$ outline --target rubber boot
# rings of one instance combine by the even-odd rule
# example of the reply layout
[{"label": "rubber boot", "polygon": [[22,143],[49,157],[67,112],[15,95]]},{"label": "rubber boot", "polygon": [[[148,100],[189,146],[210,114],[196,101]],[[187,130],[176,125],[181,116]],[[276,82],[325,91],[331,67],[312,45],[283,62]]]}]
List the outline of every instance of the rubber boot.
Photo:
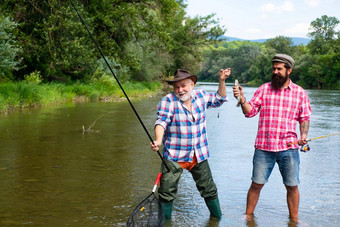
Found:
[{"label": "rubber boot", "polygon": [[162,211],[165,218],[165,220],[167,220],[171,219],[172,210],[173,202],[161,202]]},{"label": "rubber boot", "polygon": [[209,210],[211,215],[215,217],[220,218],[222,217],[222,213],[220,207],[219,200],[217,197],[216,199],[210,200],[205,200],[205,202]]}]

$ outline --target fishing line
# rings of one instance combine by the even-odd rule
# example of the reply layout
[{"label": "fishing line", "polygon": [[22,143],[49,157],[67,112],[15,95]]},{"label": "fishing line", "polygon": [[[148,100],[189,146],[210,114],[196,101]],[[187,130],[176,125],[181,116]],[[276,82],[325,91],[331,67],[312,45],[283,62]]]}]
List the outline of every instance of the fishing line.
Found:
[{"label": "fishing line", "polygon": [[[154,144],[153,140],[149,133],[140,117],[129,98],[127,94],[123,88],[121,84],[116,75],[109,64],[102,51],[97,42],[94,38],[92,34],[88,28],[85,22],[78,11],[72,0],[70,0],[71,3],[81,21],[85,27],[92,40],[95,44],[102,57],[107,65],[118,84],[129,103],[134,112],[143,128],[150,140],[152,144]],[[170,171],[169,167],[168,167],[158,150],[157,152],[158,154],[168,171]]]}]

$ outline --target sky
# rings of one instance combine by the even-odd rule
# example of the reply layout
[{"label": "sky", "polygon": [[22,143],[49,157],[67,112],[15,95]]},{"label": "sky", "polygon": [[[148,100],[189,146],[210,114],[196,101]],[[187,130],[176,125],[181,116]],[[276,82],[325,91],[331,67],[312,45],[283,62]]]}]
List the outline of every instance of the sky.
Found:
[{"label": "sky", "polygon": [[[340,0],[280,0],[193,0],[185,0],[188,5],[186,12],[190,17],[199,16],[206,16],[213,13],[217,15],[214,17],[220,20],[220,25],[227,29],[226,36],[234,37],[251,40],[256,39],[263,39],[274,38],[278,36],[309,38],[307,35],[310,31],[310,23],[323,15],[330,17],[335,17],[340,20]],[[340,25],[335,29],[340,31]]]}]

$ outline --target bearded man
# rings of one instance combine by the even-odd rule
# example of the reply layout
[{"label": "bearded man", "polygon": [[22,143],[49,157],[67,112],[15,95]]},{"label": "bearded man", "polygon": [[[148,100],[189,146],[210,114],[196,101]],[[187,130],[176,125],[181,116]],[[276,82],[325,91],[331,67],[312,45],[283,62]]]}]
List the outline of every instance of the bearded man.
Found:
[{"label": "bearded man", "polygon": [[[253,158],[253,165],[252,182],[247,195],[246,215],[248,219],[252,219],[255,208],[259,198],[261,189],[268,180],[277,161],[279,168],[285,186],[287,191],[287,204],[291,221],[297,222],[298,218],[299,198],[299,192],[298,188],[299,180],[299,166],[300,162],[298,148],[307,143],[307,136],[309,128],[309,122],[311,113],[311,109],[309,99],[305,90],[291,81],[290,76],[295,63],[292,57],[284,54],[276,54],[272,59],[272,77],[270,83],[266,83],[259,87],[254,94],[253,98],[248,102],[245,99],[242,87],[237,88],[233,86],[233,92],[235,97],[241,96],[241,105],[244,116],[250,118],[260,113],[259,119],[257,136],[255,142],[255,150]],[[300,137],[299,140],[296,131],[296,122],[300,123]]]},{"label": "bearded man", "polygon": [[163,156],[170,171],[168,171],[162,163],[161,169],[162,175],[160,182],[160,186],[158,190],[159,198],[166,219],[171,219],[173,202],[177,195],[178,183],[183,170],[186,169],[191,173],[195,181],[196,186],[204,200],[212,216],[219,218],[222,216],[217,192],[217,188],[213,180],[208,161],[209,154],[207,137],[206,120],[206,109],[219,107],[227,101],[225,81],[229,76],[231,72],[230,68],[223,70],[222,68],[219,73],[219,85],[217,93],[209,93],[203,90],[194,90],[194,86],[197,80],[196,75],[191,75],[189,71],[181,69],[177,70],[173,80],[166,81],[173,86],[173,91],[161,99],[157,107],[157,120],[155,124],[155,141],[150,144],[152,150],[157,151],[163,143]]}]

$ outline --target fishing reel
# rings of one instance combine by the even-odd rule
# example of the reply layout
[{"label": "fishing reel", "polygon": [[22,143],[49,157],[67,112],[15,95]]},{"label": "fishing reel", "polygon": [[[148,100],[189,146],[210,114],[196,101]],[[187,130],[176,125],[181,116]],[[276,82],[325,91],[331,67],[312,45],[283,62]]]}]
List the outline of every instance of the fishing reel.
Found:
[{"label": "fishing reel", "polygon": [[304,144],[306,145],[301,146],[300,150],[301,152],[305,152],[310,151],[310,148],[308,144]]}]

